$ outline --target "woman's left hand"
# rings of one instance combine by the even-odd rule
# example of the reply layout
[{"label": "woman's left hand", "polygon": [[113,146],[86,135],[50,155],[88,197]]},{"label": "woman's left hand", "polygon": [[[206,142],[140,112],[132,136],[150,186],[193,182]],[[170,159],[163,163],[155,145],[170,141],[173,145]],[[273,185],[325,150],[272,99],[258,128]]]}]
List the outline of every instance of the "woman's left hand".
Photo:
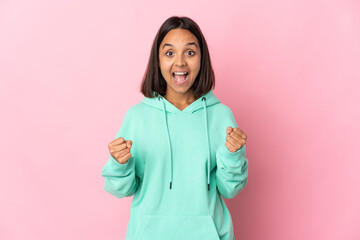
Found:
[{"label": "woman's left hand", "polygon": [[229,151],[231,152],[235,152],[241,148],[242,146],[246,144],[247,135],[244,132],[238,128],[233,128],[229,126],[226,131],[227,135],[225,144]]}]

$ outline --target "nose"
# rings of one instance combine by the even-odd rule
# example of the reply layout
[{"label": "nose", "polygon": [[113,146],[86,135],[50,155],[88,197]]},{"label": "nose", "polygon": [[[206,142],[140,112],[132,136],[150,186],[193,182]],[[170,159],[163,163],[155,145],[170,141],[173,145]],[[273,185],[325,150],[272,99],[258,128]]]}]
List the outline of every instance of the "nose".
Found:
[{"label": "nose", "polygon": [[178,55],[175,60],[175,65],[178,66],[185,66],[186,64],[185,59],[183,55]]}]

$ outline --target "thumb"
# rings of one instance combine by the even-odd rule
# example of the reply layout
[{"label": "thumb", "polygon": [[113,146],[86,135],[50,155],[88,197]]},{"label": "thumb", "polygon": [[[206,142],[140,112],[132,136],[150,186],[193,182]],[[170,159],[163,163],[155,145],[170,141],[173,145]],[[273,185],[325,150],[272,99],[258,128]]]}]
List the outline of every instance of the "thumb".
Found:
[{"label": "thumb", "polygon": [[132,141],[130,140],[129,139],[126,143],[128,148],[131,148],[132,144]]},{"label": "thumb", "polygon": [[230,134],[232,131],[234,129],[230,126],[229,126],[226,131],[227,134]]}]

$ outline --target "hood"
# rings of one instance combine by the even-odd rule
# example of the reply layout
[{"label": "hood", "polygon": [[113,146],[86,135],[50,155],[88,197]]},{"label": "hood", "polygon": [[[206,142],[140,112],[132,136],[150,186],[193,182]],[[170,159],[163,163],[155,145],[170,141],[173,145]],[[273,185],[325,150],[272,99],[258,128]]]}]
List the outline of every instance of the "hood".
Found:
[{"label": "hood", "polygon": [[[148,105],[161,111],[165,110],[168,114],[169,113],[181,112],[181,110],[180,110],[162,96],[159,93],[159,97],[155,97],[155,93],[157,92],[153,91],[153,95],[154,97],[152,98],[145,97],[142,101],[144,103]],[[206,106],[207,107],[220,103],[220,100],[214,95],[212,89],[205,94],[185,108],[182,112],[195,113],[194,112],[204,108],[204,106],[202,98],[205,98]]]},{"label": "hood", "polygon": [[208,160],[207,158],[208,171],[207,175],[208,179],[208,192],[210,189],[210,154],[209,133],[207,115],[207,108],[215,105],[220,103],[220,100],[214,95],[212,89],[189,105],[182,111],[176,107],[159,94],[158,97],[155,97],[155,91],[153,91],[153,98],[146,97],[141,101],[150,107],[151,107],[163,112],[164,119],[163,123],[166,130],[168,141],[168,147],[170,155],[170,189],[172,189],[172,182],[174,181],[173,176],[173,165],[172,150],[167,120],[167,114],[170,114],[178,112],[187,112],[192,114],[197,111],[203,110],[204,114],[203,118],[206,135],[204,138],[208,147]]}]

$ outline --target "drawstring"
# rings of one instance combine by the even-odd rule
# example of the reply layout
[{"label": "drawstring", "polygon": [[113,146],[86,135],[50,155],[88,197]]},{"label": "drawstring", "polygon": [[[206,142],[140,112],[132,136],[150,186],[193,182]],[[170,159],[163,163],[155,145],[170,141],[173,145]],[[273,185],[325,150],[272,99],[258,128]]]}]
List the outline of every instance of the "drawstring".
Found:
[{"label": "drawstring", "polygon": [[204,108],[205,124],[205,129],[206,127],[205,131],[207,136],[208,155],[208,162],[207,160],[208,166],[208,192],[210,189],[210,148],[208,132],[207,117],[206,100],[206,98],[204,97],[202,97],[203,104]]},{"label": "drawstring", "polygon": [[172,157],[171,144],[169,134],[167,120],[165,106],[165,102],[164,102],[162,97],[160,95],[158,98],[159,102],[161,98],[163,104],[162,107],[163,107],[164,119],[166,126],[166,130],[168,138],[168,143],[170,155],[171,162],[170,171],[171,178],[170,179],[170,189],[172,188],[173,174],[172,169],[173,171],[173,161]]},{"label": "drawstring", "polygon": [[[165,126],[166,124],[166,130],[168,138],[168,144],[170,155],[171,164],[170,165],[170,176],[171,174],[170,181],[170,189],[172,189],[173,175],[173,162],[171,148],[171,141],[170,141],[168,125],[167,121],[165,103],[162,96],[159,96],[158,98],[159,102],[161,100],[163,104],[162,104],[164,116]],[[204,97],[202,97],[203,104],[204,108],[205,128],[206,135],[207,139],[208,153],[208,159],[207,163],[208,167],[208,192],[210,189],[210,149],[208,131],[207,117],[206,98]]]}]

